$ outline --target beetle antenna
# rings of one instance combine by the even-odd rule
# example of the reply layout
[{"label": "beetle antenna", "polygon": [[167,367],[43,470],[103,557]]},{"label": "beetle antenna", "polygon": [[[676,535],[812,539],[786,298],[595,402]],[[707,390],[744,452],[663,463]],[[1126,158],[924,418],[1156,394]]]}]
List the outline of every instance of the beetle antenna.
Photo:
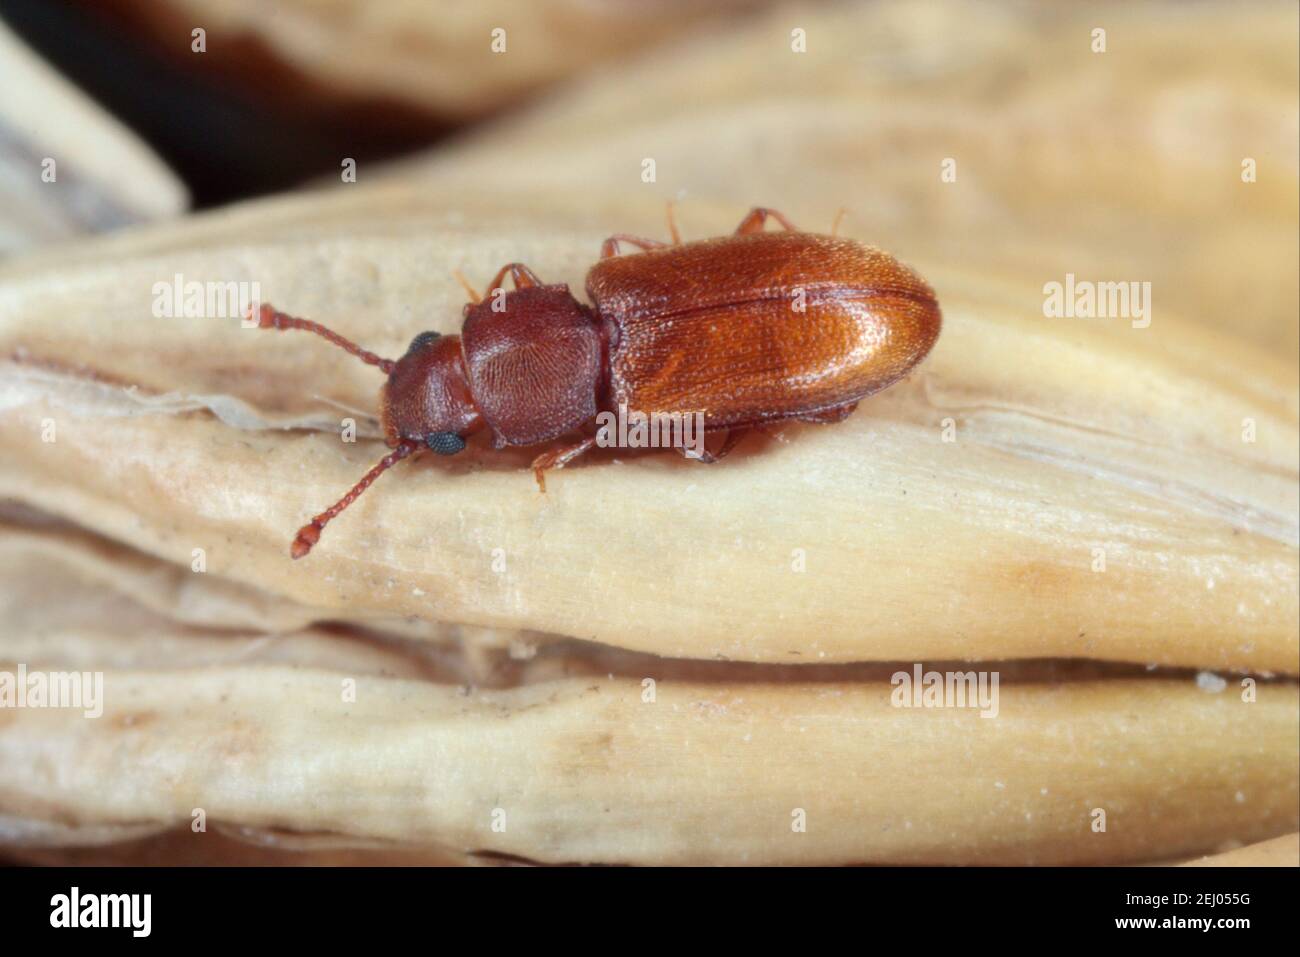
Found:
[{"label": "beetle antenna", "polygon": [[361,478],[345,496],[327,510],[314,517],[311,522],[299,529],[289,551],[293,559],[299,559],[307,555],[319,539],[324,526],[349,506],[384,472],[419,448],[419,444],[409,440],[404,440]]},{"label": "beetle antenna", "polygon": [[[275,328],[279,330],[296,329],[312,332],[324,338],[367,363],[376,366],[386,374],[391,374],[396,364],[393,360],[383,358],[361,347],[317,322],[291,316],[280,312],[267,304],[262,304],[258,313],[258,327],[265,329]],[[246,317],[251,320],[253,316],[253,307],[250,306]]]}]

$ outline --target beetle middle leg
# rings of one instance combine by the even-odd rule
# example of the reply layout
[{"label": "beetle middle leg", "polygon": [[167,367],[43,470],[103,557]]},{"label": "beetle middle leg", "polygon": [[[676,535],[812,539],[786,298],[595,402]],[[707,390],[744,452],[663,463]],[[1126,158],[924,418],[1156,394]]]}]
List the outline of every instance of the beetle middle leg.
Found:
[{"label": "beetle middle leg", "polygon": [[547,469],[561,469],[570,462],[584,454],[594,447],[597,441],[597,436],[589,436],[573,444],[548,451],[536,457],[532,463],[535,479],[541,493],[546,493],[546,488],[544,474]]},{"label": "beetle middle leg", "polygon": [[607,238],[602,244],[600,258],[602,259],[621,254],[620,242],[625,242],[645,250],[667,247],[669,244],[661,241],[632,236],[625,234],[616,234]]},{"label": "beetle middle leg", "polygon": [[735,235],[747,235],[763,231],[767,218],[775,219],[786,231],[800,231],[782,213],[768,208],[756,207],[751,210],[741,222],[735,231]]},{"label": "beetle middle leg", "polygon": [[678,449],[684,457],[706,464],[714,464],[727,456],[736,446],[746,433],[750,431],[750,427],[742,427],[729,430],[722,444],[716,452],[710,453],[706,447],[702,448],[699,454],[689,454],[691,450],[684,448]]}]

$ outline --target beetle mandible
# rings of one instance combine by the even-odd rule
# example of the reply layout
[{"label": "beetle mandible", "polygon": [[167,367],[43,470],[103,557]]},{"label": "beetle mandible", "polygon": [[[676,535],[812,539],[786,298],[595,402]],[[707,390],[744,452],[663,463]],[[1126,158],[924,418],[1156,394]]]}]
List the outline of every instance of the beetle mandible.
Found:
[{"label": "beetle mandible", "polygon": [[[749,428],[785,420],[833,424],[850,415],[861,399],[900,380],[927,355],[940,333],[941,313],[934,293],[921,277],[889,254],[845,238],[801,232],[777,211],[755,207],[730,236],[682,244],[670,217],[671,243],[618,234],[607,239],[585,280],[590,306],[575,299],[566,284],[545,284],[523,263],[503,266],[481,298],[471,289],[460,336],[421,332],[399,360],[383,359],[313,321],[288,316],[263,303],[256,318],[260,327],[315,332],[388,375],[381,392],[381,421],[391,450],[341,500],[297,531],[290,555],[301,559],[318,542],[322,529],[392,465],[425,448],[444,456],[460,452],[468,436],[488,428],[495,447],[536,445],[573,437],[536,457],[531,466],[543,493],[545,470],[561,468],[596,445],[596,435],[576,435],[601,412],[621,409],[649,416],[701,412],[706,431],[727,432],[718,450],[698,456],[706,464],[722,459]],[[620,256],[622,242],[642,249],[639,255]],[[764,231],[768,217],[778,221],[783,232]],[[508,274],[515,289],[502,287]]]}]

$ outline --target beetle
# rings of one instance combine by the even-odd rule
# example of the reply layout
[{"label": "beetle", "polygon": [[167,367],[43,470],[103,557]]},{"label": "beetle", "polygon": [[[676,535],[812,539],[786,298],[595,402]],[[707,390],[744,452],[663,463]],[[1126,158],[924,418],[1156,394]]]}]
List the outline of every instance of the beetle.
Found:
[{"label": "beetle", "polygon": [[[393,465],[421,450],[449,456],[465,449],[466,438],[487,428],[495,447],[540,445],[571,437],[536,456],[531,468],[543,493],[545,470],[562,468],[597,444],[597,436],[578,432],[600,413],[622,408],[647,415],[702,414],[705,431],[727,433],[718,450],[697,455],[706,464],[722,459],[748,429],[782,421],[837,423],[852,413],[861,399],[902,379],[927,355],[941,331],[941,312],[933,291],[919,275],[887,253],[846,238],[798,231],[780,212],[754,207],[732,235],[683,244],[670,217],[671,243],[619,234],[607,238],[585,281],[590,306],[574,298],[566,284],[545,284],[523,263],[502,266],[482,297],[469,287],[460,336],[420,332],[399,360],[382,358],[313,321],[289,316],[263,303],[255,316],[259,328],[308,331],[322,336],[389,376],[381,392],[381,420],[389,452],[345,496],[298,531],[289,551],[300,559],[318,542],[322,529]],[[641,249],[637,255],[622,255],[622,243]],[[781,225],[782,231],[764,230],[769,217]]]}]

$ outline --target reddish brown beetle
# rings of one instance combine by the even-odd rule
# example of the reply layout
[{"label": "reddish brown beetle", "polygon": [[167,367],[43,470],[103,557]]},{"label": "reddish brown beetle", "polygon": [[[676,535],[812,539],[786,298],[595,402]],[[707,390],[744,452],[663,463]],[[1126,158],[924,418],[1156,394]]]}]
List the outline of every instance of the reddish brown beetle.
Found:
[{"label": "reddish brown beetle", "polygon": [[[596,435],[575,435],[601,412],[624,408],[647,416],[701,413],[706,430],[728,433],[718,451],[699,456],[706,463],[722,459],[750,427],[786,420],[829,423],[848,417],[861,399],[900,380],[928,354],[940,331],[941,312],[932,290],[917,274],[882,251],[839,237],[798,232],[783,215],[760,207],[750,211],[732,236],[682,244],[670,222],[673,244],[618,234],[607,239],[585,282],[591,307],[575,300],[566,284],[544,284],[524,264],[503,266],[482,298],[471,292],[460,337],[421,332],[399,360],[382,359],[320,325],[260,306],[260,327],[314,331],[389,375],[381,394],[382,422],[390,452],[336,504],[299,530],[290,550],[295,559],[308,554],[324,527],[392,465],[425,447],[445,456],[463,450],[466,437],[487,427],[496,447],[545,444],[572,433],[576,439],[538,455],[532,467],[543,492],[545,469],[561,468],[596,445]],[[637,256],[619,256],[623,241],[645,251]],[[768,216],[780,222],[785,232],[763,232]],[[507,274],[513,278],[514,291],[501,287]]]}]

